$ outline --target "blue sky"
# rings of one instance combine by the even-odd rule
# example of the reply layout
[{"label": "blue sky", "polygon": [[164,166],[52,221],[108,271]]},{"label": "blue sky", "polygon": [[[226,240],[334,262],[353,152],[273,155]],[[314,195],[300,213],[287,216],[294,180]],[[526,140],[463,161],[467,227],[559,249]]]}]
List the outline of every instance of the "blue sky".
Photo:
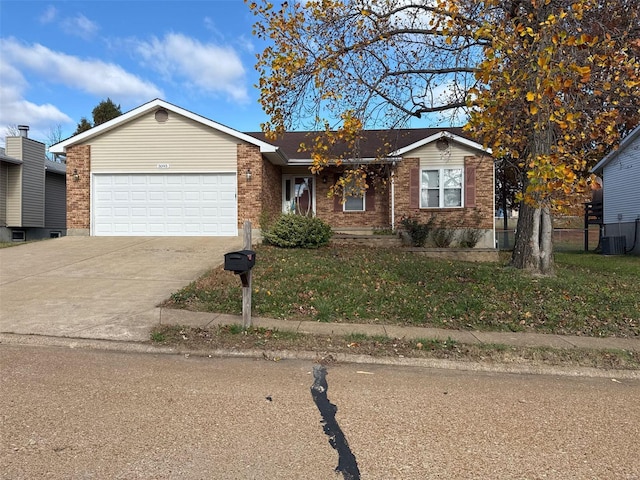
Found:
[{"label": "blue sky", "polygon": [[21,124],[30,125],[30,138],[46,142],[51,128],[61,124],[64,139],[72,134],[81,117],[92,118],[91,111],[102,99],[111,98],[125,112],[155,98],[163,99],[240,131],[257,131],[266,118],[258,101],[257,74],[254,68],[256,56],[265,46],[251,32],[255,18],[243,0],[193,0],[89,1],[0,0],[0,135],[3,144],[6,126]]}]

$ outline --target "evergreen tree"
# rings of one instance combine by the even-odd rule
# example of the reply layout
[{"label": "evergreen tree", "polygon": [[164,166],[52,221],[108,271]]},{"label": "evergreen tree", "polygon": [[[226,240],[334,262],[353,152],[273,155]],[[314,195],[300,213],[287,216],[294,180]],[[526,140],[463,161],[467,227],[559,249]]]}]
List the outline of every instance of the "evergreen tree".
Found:
[{"label": "evergreen tree", "polygon": [[122,114],[120,105],[116,105],[109,97],[108,99],[102,101],[92,110],[93,124],[88,121],[86,117],[82,117],[74,133],[76,135],[108,121]]},{"label": "evergreen tree", "polygon": [[120,105],[115,105],[111,99],[107,97],[107,99],[101,102],[94,108],[92,112],[94,124],[93,126],[97,126],[110,120],[122,114]]}]

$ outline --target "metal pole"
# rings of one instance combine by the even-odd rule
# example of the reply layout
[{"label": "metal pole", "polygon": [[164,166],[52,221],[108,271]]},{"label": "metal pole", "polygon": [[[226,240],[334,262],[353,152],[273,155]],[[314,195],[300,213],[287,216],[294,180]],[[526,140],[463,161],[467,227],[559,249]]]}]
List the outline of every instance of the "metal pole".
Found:
[{"label": "metal pole", "polygon": [[[243,286],[242,291],[242,302],[243,324],[243,328],[247,329],[247,328],[251,327],[252,321],[251,322],[252,292],[252,273],[250,269],[247,273],[247,286]],[[244,245],[244,250],[250,250],[252,246],[251,223],[249,220],[245,220],[243,225]]]},{"label": "metal pole", "polygon": [[588,253],[589,247],[589,209],[590,205],[589,203],[585,203],[584,224],[584,251]]},{"label": "metal pole", "polygon": [[395,173],[392,168],[391,173],[391,228],[392,232],[396,232],[395,217]]}]

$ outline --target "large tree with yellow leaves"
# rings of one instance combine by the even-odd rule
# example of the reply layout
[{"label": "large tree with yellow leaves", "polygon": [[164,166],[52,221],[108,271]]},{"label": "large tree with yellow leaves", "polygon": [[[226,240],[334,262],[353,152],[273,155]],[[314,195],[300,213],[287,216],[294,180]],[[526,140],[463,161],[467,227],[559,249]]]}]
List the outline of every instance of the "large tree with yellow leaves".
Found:
[{"label": "large tree with yellow leaves", "polygon": [[[551,213],[585,188],[589,169],[640,117],[639,13],[636,0],[351,0],[310,0],[304,3],[249,3],[257,17],[256,34],[270,43],[259,57],[261,103],[271,119],[262,128],[275,136],[297,125],[322,131],[313,144],[314,171],[320,171],[333,158],[331,146],[337,141],[352,147],[347,156],[357,158],[359,136],[363,128],[390,128],[406,126],[408,118],[446,114],[455,120],[462,111],[469,131],[491,148],[496,158],[517,159],[523,174],[522,204],[512,265],[546,275],[553,272]],[[354,177],[364,179],[368,164],[351,168]]]}]

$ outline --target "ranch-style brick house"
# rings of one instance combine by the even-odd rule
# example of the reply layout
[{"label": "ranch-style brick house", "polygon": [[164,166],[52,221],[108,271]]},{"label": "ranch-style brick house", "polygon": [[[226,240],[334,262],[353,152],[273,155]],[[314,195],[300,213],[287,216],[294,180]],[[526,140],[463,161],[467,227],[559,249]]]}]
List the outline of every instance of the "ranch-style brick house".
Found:
[{"label": "ranch-style brick house", "polygon": [[397,227],[402,216],[411,216],[425,222],[434,215],[452,228],[474,228],[482,230],[483,236],[477,247],[494,248],[494,161],[481,145],[466,136],[460,128],[438,128],[385,131],[366,131],[360,143],[359,162],[374,161],[383,142],[393,146],[381,165],[388,180],[385,184],[372,183],[364,197],[330,198],[327,193],[343,167],[330,166],[317,175],[310,173],[311,155],[298,149],[302,142],[310,143],[310,132],[291,132],[272,142],[261,133],[243,133],[157,98],[107,122],[52,146],[50,152],[66,155],[67,177],[67,234],[105,236],[235,236],[246,219],[258,230],[260,219],[292,211],[316,216],[329,223],[336,232],[370,233],[374,230]]}]

